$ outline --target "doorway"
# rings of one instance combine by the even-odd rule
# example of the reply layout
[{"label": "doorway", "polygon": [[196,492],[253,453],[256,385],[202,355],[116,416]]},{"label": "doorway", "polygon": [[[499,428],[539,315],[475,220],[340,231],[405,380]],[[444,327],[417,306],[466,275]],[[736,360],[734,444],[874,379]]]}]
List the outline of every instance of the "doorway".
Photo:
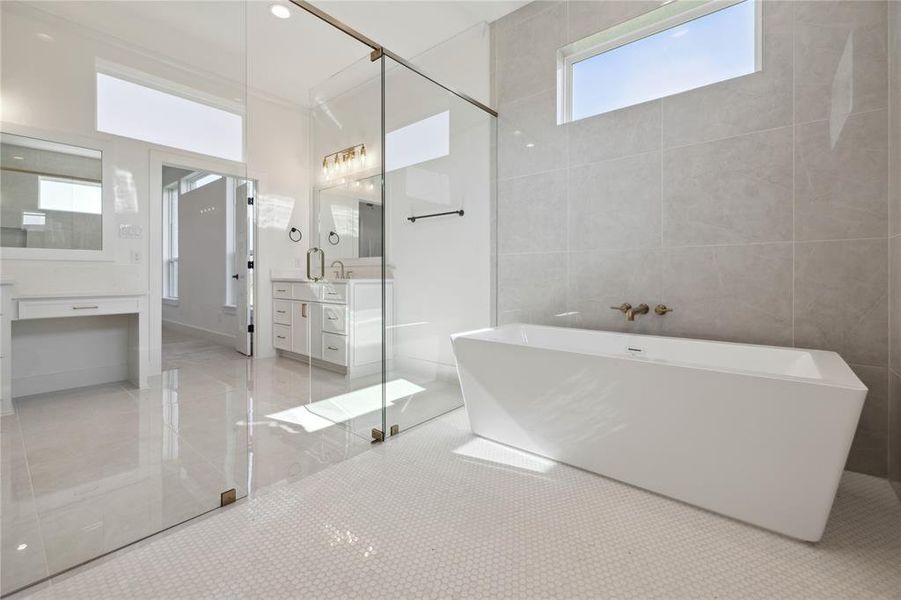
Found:
[{"label": "doorway", "polygon": [[182,166],[164,165],[162,169],[162,270],[161,321],[162,327],[161,370],[178,367],[194,353],[228,353],[229,349],[247,357],[253,355],[253,307],[254,225],[253,202],[255,182],[245,178]]}]

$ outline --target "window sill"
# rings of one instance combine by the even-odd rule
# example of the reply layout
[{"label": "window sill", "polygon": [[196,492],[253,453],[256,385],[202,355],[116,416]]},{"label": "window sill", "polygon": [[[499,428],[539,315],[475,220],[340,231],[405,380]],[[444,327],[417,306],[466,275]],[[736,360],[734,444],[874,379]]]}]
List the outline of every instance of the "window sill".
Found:
[{"label": "window sill", "polygon": [[178,306],[179,304],[179,299],[175,298],[169,298],[163,297],[162,299],[162,303],[166,305],[174,306]]}]

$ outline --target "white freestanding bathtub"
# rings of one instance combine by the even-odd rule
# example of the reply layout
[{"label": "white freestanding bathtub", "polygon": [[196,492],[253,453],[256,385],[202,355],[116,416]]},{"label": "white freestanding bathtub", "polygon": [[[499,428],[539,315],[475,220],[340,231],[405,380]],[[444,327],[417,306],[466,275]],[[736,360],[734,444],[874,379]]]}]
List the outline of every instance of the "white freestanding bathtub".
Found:
[{"label": "white freestanding bathtub", "polygon": [[452,339],[466,408],[474,434],[615,479],[802,540],[820,540],[835,496],[867,390],[839,355],[829,352],[517,324],[452,335]]}]

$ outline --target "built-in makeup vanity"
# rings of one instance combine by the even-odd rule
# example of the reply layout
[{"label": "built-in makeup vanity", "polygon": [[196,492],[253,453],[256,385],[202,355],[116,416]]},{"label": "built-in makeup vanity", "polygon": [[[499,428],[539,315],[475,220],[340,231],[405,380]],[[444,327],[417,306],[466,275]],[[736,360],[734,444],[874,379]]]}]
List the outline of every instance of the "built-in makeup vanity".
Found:
[{"label": "built-in makeup vanity", "polygon": [[4,282],[2,286],[3,299],[2,306],[2,389],[3,413],[12,412],[11,398],[126,380],[138,387],[146,387],[148,375],[148,318],[146,294],[116,293],[17,295],[14,284]]},{"label": "built-in makeup vanity", "polygon": [[[381,369],[382,351],[382,282],[378,279],[353,279],[337,281],[310,281],[303,278],[278,276],[274,274],[272,298],[273,308],[273,345],[280,354],[304,360],[311,359],[314,364],[347,373],[351,376],[370,374]],[[391,281],[386,281],[386,314],[391,314],[393,286]]]}]

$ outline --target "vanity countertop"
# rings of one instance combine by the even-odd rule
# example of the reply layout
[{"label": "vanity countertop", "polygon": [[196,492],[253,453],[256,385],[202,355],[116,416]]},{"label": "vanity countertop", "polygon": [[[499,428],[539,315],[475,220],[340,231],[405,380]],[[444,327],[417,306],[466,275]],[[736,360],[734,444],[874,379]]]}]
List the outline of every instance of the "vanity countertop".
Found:
[{"label": "vanity countertop", "polygon": [[148,292],[95,292],[55,292],[39,294],[29,293],[30,294],[14,295],[15,299],[20,300],[60,299],[69,298],[113,298],[130,297],[147,296]]}]

